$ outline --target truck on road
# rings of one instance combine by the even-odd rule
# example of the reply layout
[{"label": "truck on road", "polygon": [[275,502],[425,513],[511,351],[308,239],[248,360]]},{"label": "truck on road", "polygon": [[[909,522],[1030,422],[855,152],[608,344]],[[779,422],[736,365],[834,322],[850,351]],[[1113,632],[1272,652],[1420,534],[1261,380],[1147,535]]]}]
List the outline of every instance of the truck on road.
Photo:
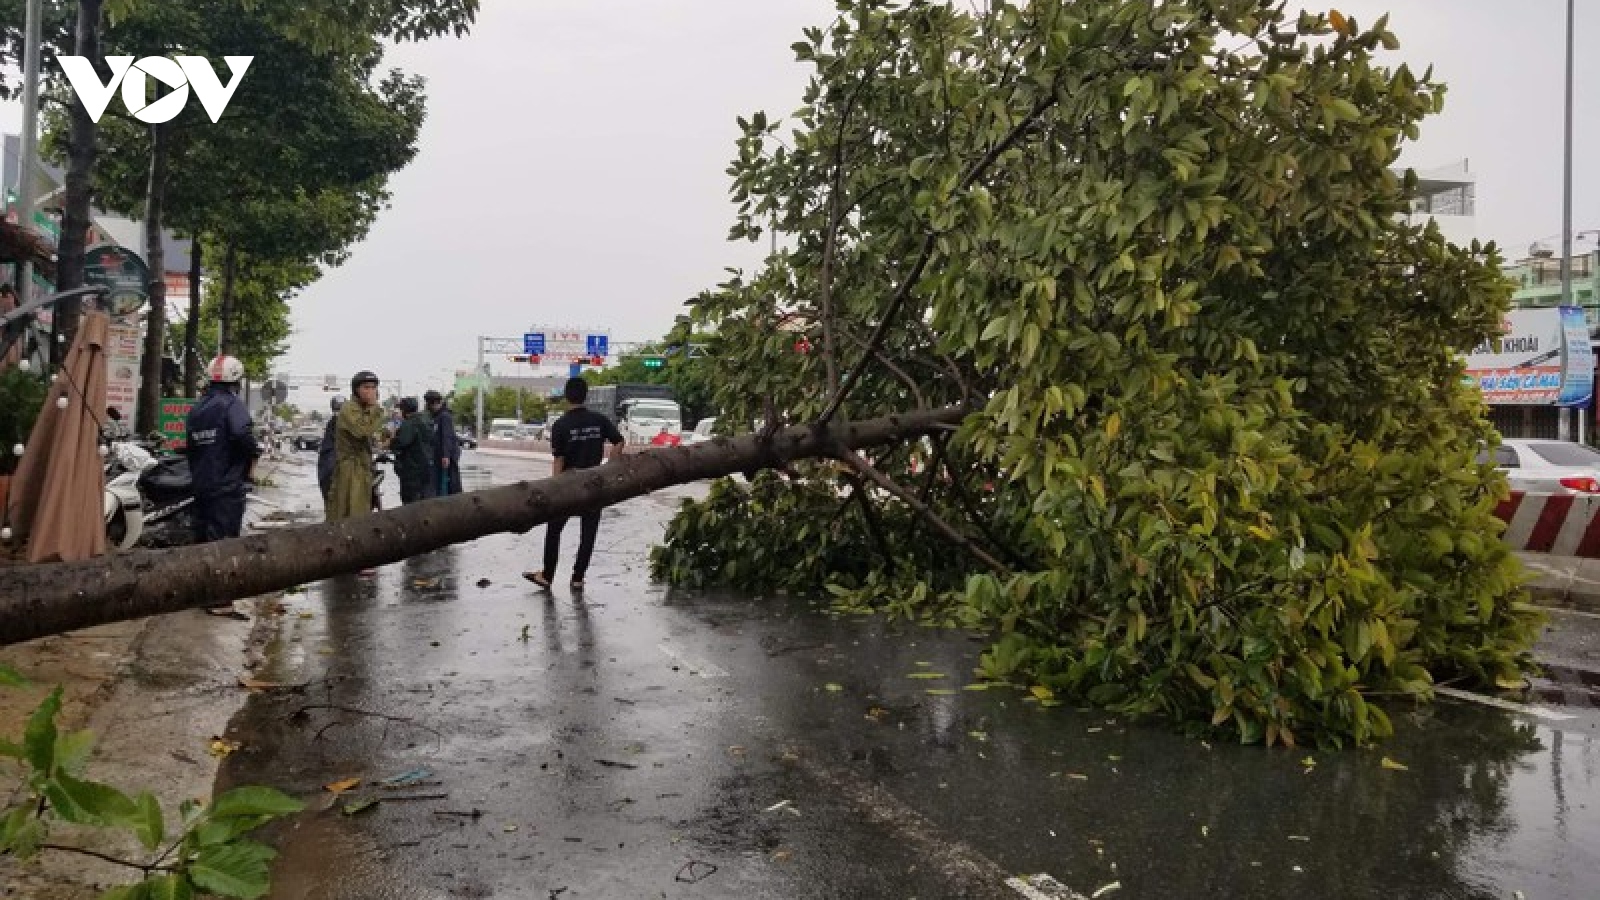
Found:
[{"label": "truck on road", "polygon": [[599,385],[590,389],[587,406],[612,420],[629,444],[648,444],[665,429],[672,438],[682,440],[682,412],[671,388],[664,385],[640,384]]}]

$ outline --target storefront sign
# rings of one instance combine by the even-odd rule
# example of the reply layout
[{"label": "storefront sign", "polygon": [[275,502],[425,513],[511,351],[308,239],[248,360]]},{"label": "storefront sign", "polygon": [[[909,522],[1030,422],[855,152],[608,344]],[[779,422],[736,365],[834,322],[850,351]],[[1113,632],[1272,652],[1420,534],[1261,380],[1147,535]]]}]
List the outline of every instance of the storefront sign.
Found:
[{"label": "storefront sign", "polygon": [[131,250],[114,244],[106,244],[89,248],[86,254],[84,282],[91,285],[103,285],[112,289],[107,299],[113,315],[123,315],[136,310],[145,302],[149,283],[149,271],[143,259]]},{"label": "storefront sign", "polygon": [[161,403],[158,428],[165,440],[165,447],[170,450],[184,450],[187,442],[187,418],[196,401],[189,398],[162,398]]},{"label": "storefront sign", "polygon": [[1594,359],[1582,308],[1574,307],[1516,309],[1506,315],[1500,336],[1475,348],[1466,356],[1466,382],[1478,386],[1489,405],[1587,406],[1594,394]]},{"label": "storefront sign", "polygon": [[144,424],[136,421],[137,394],[140,378],[141,328],[137,317],[130,317],[126,320],[114,321],[109,330],[108,344],[106,348],[107,364],[106,398],[108,406],[117,408],[130,428],[137,430]]}]

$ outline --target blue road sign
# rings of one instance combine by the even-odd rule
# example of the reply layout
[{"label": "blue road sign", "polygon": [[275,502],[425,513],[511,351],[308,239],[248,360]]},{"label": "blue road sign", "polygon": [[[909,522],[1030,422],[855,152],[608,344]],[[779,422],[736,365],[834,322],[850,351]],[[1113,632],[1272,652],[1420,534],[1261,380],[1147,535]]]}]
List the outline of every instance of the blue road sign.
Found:
[{"label": "blue road sign", "polygon": [[528,354],[537,354],[541,355],[545,354],[545,337],[544,333],[526,333],[523,335],[524,343],[524,352]]},{"label": "blue road sign", "polygon": [[587,335],[587,352],[589,356],[599,356],[603,357],[608,356],[608,337],[605,335]]}]

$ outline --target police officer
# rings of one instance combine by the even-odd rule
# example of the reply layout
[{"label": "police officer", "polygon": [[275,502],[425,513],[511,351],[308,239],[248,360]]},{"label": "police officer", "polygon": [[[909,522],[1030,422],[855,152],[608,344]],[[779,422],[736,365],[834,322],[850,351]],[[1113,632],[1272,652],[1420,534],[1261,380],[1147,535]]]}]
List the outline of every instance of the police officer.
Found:
[{"label": "police officer", "polygon": [[261,449],[254,435],[251,418],[244,402],[237,393],[245,372],[242,363],[232,356],[218,356],[207,368],[211,386],[187,417],[187,452],[195,498],[195,525],[197,541],[202,543],[237,537],[241,533],[247,484]]}]

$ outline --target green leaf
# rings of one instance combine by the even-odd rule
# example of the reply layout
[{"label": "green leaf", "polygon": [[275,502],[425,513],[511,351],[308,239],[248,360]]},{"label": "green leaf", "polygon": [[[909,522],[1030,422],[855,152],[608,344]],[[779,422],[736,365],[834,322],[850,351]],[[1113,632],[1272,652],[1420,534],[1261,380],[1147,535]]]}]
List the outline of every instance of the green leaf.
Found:
[{"label": "green leaf", "polygon": [[60,734],[56,740],[55,759],[57,768],[62,771],[74,774],[80,774],[92,754],[95,737],[88,729],[74,732]]},{"label": "green leaf", "polygon": [[25,758],[25,752],[22,746],[0,738],[0,757],[13,759],[21,761]]},{"label": "green leaf", "polygon": [[132,825],[137,821],[138,809],[133,800],[109,785],[78,779],[64,773],[58,773],[43,786],[42,792],[49,801],[56,814],[66,821],[78,824],[108,826]]},{"label": "green leaf", "polygon": [[114,887],[101,894],[99,900],[148,900],[152,897],[149,881],[141,881],[136,883]]},{"label": "green leaf", "polygon": [[279,816],[297,813],[305,808],[302,802],[276,789],[260,786],[247,786],[234,789],[216,798],[210,808],[209,815],[213,820],[240,817]]},{"label": "green leaf", "polygon": [[27,807],[18,807],[9,813],[0,832],[0,850],[4,850],[25,861],[36,855],[48,832],[46,824]]},{"label": "green leaf", "polygon": [[13,668],[0,663],[0,687],[26,687],[30,682]]},{"label": "green leaf", "polygon": [[27,760],[37,772],[50,773],[54,768],[57,733],[55,717],[60,711],[63,689],[58,686],[33,712],[25,728],[24,745]]},{"label": "green leaf", "polygon": [[192,900],[194,893],[192,886],[187,878],[179,874],[170,874],[144,882],[148,892],[144,895],[151,900]]},{"label": "green leaf", "polygon": [[164,820],[161,808],[153,794],[144,791],[136,798],[137,814],[137,821],[134,826],[135,834],[147,850],[155,851],[165,840]]},{"label": "green leaf", "polygon": [[241,842],[203,848],[190,866],[189,873],[195,885],[206,891],[241,900],[254,900],[267,894],[270,883],[268,863],[276,854],[271,848],[252,842]]}]

